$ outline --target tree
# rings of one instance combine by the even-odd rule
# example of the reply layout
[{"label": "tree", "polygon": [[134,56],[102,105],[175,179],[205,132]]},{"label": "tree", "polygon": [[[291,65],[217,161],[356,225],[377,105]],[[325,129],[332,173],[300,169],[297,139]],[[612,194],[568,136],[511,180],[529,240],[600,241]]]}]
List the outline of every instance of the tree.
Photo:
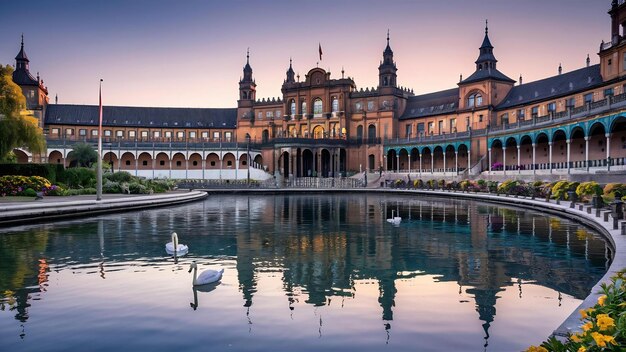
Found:
[{"label": "tree", "polygon": [[26,105],[26,100],[22,93],[21,88],[13,82],[12,77],[13,69],[10,65],[4,66],[0,65],[0,162],[10,159],[10,155],[14,148],[23,147],[27,148],[31,153],[42,153],[45,149],[45,141],[42,130],[39,126],[37,118],[24,112]]},{"label": "tree", "polygon": [[90,144],[84,143],[76,143],[69,154],[69,158],[73,161],[76,161],[76,166],[81,167],[91,167],[92,164],[97,161],[98,156],[96,151]]}]

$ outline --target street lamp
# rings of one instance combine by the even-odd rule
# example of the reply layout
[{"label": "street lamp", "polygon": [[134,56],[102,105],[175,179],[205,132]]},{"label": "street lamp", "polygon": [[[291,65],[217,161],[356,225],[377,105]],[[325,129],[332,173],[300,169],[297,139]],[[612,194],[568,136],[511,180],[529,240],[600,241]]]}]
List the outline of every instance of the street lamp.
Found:
[{"label": "street lamp", "polygon": [[247,155],[246,153],[247,161],[247,186],[249,189],[250,185],[250,142],[250,137],[249,133],[246,134],[247,148]]}]

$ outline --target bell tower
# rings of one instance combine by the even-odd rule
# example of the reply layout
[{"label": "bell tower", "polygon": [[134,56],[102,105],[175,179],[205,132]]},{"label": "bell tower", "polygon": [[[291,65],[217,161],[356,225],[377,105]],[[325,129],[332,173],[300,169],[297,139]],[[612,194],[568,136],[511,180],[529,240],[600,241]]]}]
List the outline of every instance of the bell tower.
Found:
[{"label": "bell tower", "polygon": [[389,43],[390,39],[388,30],[387,37],[387,45],[383,53],[383,59],[379,66],[379,89],[392,90],[391,88],[395,88],[397,84],[397,68],[395,63],[393,59],[393,52]]},{"label": "bell tower", "polygon": [[239,82],[239,91],[240,91],[238,103],[238,107],[251,107],[256,98],[256,84],[254,80],[252,75],[253,71],[249,63],[249,48],[247,54],[247,60],[246,64],[243,69],[243,76]]}]

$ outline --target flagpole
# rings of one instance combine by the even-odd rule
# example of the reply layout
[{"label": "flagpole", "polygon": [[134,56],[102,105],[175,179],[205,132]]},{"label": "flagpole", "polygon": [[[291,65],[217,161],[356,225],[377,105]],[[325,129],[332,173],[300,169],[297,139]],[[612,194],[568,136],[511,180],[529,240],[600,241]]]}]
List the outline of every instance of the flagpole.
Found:
[{"label": "flagpole", "polygon": [[97,183],[96,188],[97,186],[96,200],[99,201],[102,199],[102,178],[103,174],[102,169],[102,122],[103,118],[102,107],[102,96],[101,92],[103,79],[100,79],[99,96],[99,120],[98,139],[98,143],[97,158],[98,156],[97,165]]}]

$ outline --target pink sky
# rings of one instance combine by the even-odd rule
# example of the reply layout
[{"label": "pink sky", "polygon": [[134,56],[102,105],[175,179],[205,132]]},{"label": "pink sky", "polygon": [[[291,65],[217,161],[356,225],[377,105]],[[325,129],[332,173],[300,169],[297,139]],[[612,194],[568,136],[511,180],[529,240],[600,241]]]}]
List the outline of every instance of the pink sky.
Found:
[{"label": "pink sky", "polygon": [[489,20],[489,34],[500,71],[517,81],[521,73],[525,83],[555,75],[560,62],[565,72],[583,67],[588,53],[593,64],[598,63],[597,53],[601,40],[610,40],[610,18],[607,13],[611,2],[607,0],[529,1],[485,0],[481,2],[413,0],[374,1],[322,0],[313,2],[275,1],[149,1],[145,0],[94,2],[61,0],[53,4],[47,1],[15,2],[4,4],[0,19],[0,64],[12,64],[19,49],[20,35],[24,32],[26,52],[30,59],[33,74],[39,71],[49,90],[52,103],[57,93],[61,104],[97,104],[99,79],[104,78],[103,96],[106,105],[193,107],[235,107],[247,47],[257,86],[257,98],[278,97],[291,56],[294,69],[302,78],[318,61],[318,42],[323,48],[323,59],[318,66],[332,71],[332,77],[339,78],[343,66],[346,75],[354,78],[358,88],[377,86],[377,68],[386,44],[386,32],[390,30],[392,47],[398,68],[398,84],[413,89],[417,95],[456,87],[460,73],[466,78],[474,71],[478,50],[484,35],[485,18]]}]

